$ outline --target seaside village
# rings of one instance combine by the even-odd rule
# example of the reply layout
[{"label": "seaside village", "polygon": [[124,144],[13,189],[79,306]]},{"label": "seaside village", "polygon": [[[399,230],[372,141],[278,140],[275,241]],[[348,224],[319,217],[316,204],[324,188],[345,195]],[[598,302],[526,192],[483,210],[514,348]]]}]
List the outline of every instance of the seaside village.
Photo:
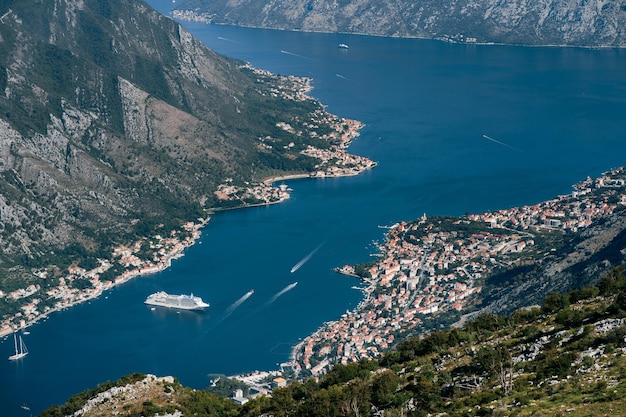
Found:
[{"label": "seaside village", "polygon": [[[42,285],[35,283],[6,294],[0,290],[0,298],[6,297],[21,302],[20,311],[12,317],[4,317],[0,323],[0,337],[29,326],[51,313],[97,297],[105,291],[136,276],[158,272],[169,267],[173,258],[181,256],[184,249],[192,244],[199,238],[201,228],[208,222],[208,218],[188,223],[183,226],[186,237],[180,238],[180,233],[174,230],[169,238],[157,235],[147,241],[137,241],[134,245],[116,247],[109,260],[101,259],[98,267],[88,271],[76,266],[68,267],[68,274],[60,279],[58,286],[42,291]],[[329,132],[318,136],[333,144],[329,149],[320,149],[309,146],[300,153],[319,159],[315,172],[283,178],[326,177],[356,175],[365,170],[373,168],[377,164],[367,158],[349,154],[344,150],[358,134],[363,125],[357,121],[338,117],[318,108],[314,113],[310,121],[303,125],[312,137],[318,137],[316,130],[321,125],[330,126]],[[235,186],[232,179],[227,179],[218,188],[215,193],[219,200],[233,202],[232,207],[242,207],[277,203],[289,198],[289,189],[282,183],[278,188],[271,185],[280,178],[273,178],[260,183],[246,183],[244,187]],[[311,89],[310,79],[299,77],[279,77],[278,87],[273,89],[270,94],[289,99],[301,101],[314,99],[306,94]],[[122,267],[123,273],[109,280],[101,280],[100,276],[114,265]],[[246,64],[246,68],[260,78],[276,76],[267,71],[254,68]],[[277,126],[297,136],[304,135],[303,131],[295,131],[288,123],[280,122]],[[152,259],[143,259],[139,255],[146,242],[154,255]],[[48,274],[44,269],[33,272],[37,279],[45,280]],[[270,146],[271,138],[259,138],[259,147]],[[55,301],[44,305],[40,306],[43,299]],[[289,143],[286,148],[294,147],[294,143]]]},{"label": "seaside village", "polygon": [[[327,149],[321,149],[309,145],[298,153],[318,160],[314,171],[308,173],[291,175],[279,178],[271,178],[259,184],[246,183],[242,186],[235,185],[232,178],[226,179],[224,183],[219,185],[215,193],[219,200],[237,203],[235,207],[247,207],[282,202],[290,197],[288,188],[283,184],[277,188],[271,184],[279,179],[340,177],[357,175],[363,171],[376,167],[376,162],[364,157],[350,154],[345,150],[358,135],[360,130],[364,126],[361,122],[336,116],[318,108],[312,113],[310,121],[301,123],[305,131],[296,129],[288,123],[284,122],[275,123],[277,127],[297,137],[307,134],[314,138],[323,139],[332,145]],[[301,77],[289,76],[280,78],[279,87],[271,89],[270,95],[296,101],[315,100],[305,93],[311,90],[310,79]],[[270,136],[258,137],[257,148],[262,152],[272,150],[278,141]],[[244,67],[259,77],[275,77],[270,72],[252,67],[246,64]],[[319,126],[330,126],[330,131],[323,134],[318,134]],[[294,142],[283,145],[285,151],[289,151],[296,147]]]},{"label": "seaside village", "polygon": [[[111,260],[101,259],[98,267],[88,271],[77,266],[68,267],[68,274],[60,279],[58,286],[41,293],[42,285],[32,284],[26,288],[18,289],[7,294],[0,291],[0,298],[9,297],[14,300],[24,300],[19,313],[11,317],[4,317],[0,323],[0,337],[31,325],[51,313],[97,297],[105,291],[134,277],[164,270],[171,265],[171,260],[178,256],[200,236],[200,230],[209,219],[199,219],[198,223],[188,222],[183,227],[187,235],[184,239],[179,239],[177,231],[172,231],[172,235],[168,237],[157,235],[150,240],[149,247],[155,256],[149,261],[138,256],[145,242],[138,241],[130,247],[120,246],[114,249]],[[233,180],[227,179],[216,191],[217,197],[222,200],[237,200],[237,207],[278,203],[289,198],[289,190],[282,184],[278,187],[272,186],[272,180],[257,184],[250,184],[245,188],[237,187],[229,183]],[[375,163],[366,158],[350,155],[337,146],[334,151],[326,151],[318,150],[321,157],[320,170],[311,176],[355,175],[364,170],[372,168]],[[114,262],[123,268],[124,272],[112,280],[100,280],[100,275],[112,267]],[[56,300],[53,306],[38,307],[43,298]],[[33,272],[36,277],[43,280],[47,279],[47,272],[43,270]],[[88,285],[72,285],[82,281],[89,281]],[[313,152],[310,148],[306,152]],[[289,178],[300,177],[296,175]]]},{"label": "seaside village", "polygon": [[[24,289],[19,289],[6,294],[0,291],[0,297],[8,297],[14,300],[23,300],[23,304],[17,314],[11,317],[5,317],[0,324],[0,336],[6,335],[35,323],[53,312],[65,309],[82,302],[98,297],[104,292],[139,275],[150,274],[163,270],[170,266],[172,259],[182,255],[183,251],[200,237],[200,230],[209,219],[199,219],[198,223],[189,222],[183,226],[186,237],[181,239],[178,232],[172,231],[171,237],[154,236],[149,243],[149,248],[154,254],[152,260],[142,260],[138,255],[142,249],[144,241],[138,241],[130,247],[120,246],[114,249],[111,260],[99,260],[100,265],[88,271],[77,266],[69,266],[67,275],[59,279],[59,285],[42,292],[41,285],[33,283]],[[125,271],[111,280],[100,280],[101,275],[112,267],[115,262]],[[35,276],[43,281],[47,278],[47,270],[34,271]],[[43,299],[54,300],[53,305],[39,306]],[[85,283],[81,285],[75,284],[80,281]]]},{"label": "seaside village", "polygon": [[[574,186],[574,191],[568,195],[534,205],[473,215],[461,218],[429,218],[425,215],[416,221],[399,223],[390,228],[384,243],[380,245],[381,255],[368,272],[372,278],[364,278],[364,299],[356,310],[344,314],[341,319],[327,323],[295,347],[292,355],[296,368],[308,370],[313,376],[322,375],[332,364],[353,362],[363,358],[374,358],[393,345],[394,341],[418,327],[427,315],[452,310],[463,311],[481,289],[480,282],[497,267],[508,267],[534,248],[534,235],[542,230],[576,232],[626,206],[626,172],[623,167],[606,173],[594,181],[590,178]],[[355,267],[347,265],[337,269],[341,274],[355,275]]]}]

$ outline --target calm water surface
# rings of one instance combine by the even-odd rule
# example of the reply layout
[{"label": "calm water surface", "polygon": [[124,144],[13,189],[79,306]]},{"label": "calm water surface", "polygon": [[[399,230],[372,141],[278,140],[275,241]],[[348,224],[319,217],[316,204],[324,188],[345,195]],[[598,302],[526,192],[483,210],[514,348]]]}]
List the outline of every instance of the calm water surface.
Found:
[{"label": "calm water surface", "polygon": [[[358,305],[360,293],[350,288],[358,282],[331,272],[332,267],[369,260],[375,249],[370,243],[383,237],[381,226],[427,214],[459,214],[530,204],[569,192],[573,183],[626,162],[626,51],[453,45],[430,41],[245,29],[183,22],[186,27],[212,49],[277,73],[313,77],[314,95],[334,113],[367,123],[350,151],[379,161],[379,167],[360,176],[337,179],[290,181],[294,197],[284,204],[217,214],[205,229],[200,244],[193,247],[167,271],[131,281],[89,303],[56,314],[30,329],[24,339],[31,353],[18,363],[0,358],[0,416],[29,415],[19,405],[28,404],[34,415],[51,405],[63,403],[69,395],[133,372],[176,375],[182,383],[198,388],[206,387],[211,374],[228,374],[271,368],[288,359],[291,346],[329,320]],[[204,314],[151,310],[142,303],[146,296],[157,290],[200,295],[212,305]],[[0,353],[6,357],[12,353],[12,338],[0,342]],[[309,261],[293,274],[289,269],[319,247]],[[268,300],[295,281],[299,284],[268,305]],[[171,5],[169,1],[153,0],[152,5],[166,13]],[[255,292],[233,311],[231,306],[252,288]],[[351,46],[347,51],[336,47],[342,42]]]}]

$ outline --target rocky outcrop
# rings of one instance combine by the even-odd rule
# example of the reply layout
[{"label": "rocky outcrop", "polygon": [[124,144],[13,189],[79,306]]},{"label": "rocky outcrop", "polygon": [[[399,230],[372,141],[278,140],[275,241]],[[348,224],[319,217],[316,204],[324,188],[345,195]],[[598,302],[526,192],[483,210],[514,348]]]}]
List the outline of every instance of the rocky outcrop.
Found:
[{"label": "rocky outcrop", "polygon": [[[130,381],[124,385],[114,386],[105,391],[100,392],[87,400],[85,405],[80,409],[72,413],[73,417],[97,415],[115,415],[122,414],[125,410],[143,402],[149,401],[152,403],[170,403],[178,397],[177,389],[181,388],[172,376],[160,377],[149,374],[142,379],[132,382]],[[183,415],[180,409],[166,415],[173,417],[180,417]]]},{"label": "rocky outcrop", "polygon": [[237,25],[290,30],[351,33],[403,37],[422,37],[461,42],[491,42],[513,44],[547,45],[608,46],[623,46],[626,42],[626,2],[622,0],[615,1],[597,0],[544,0],[538,1],[518,0],[426,0],[418,2],[403,0],[399,1],[381,0],[352,0],[344,2],[324,0],[275,0],[268,2],[253,0],[185,0],[178,2],[174,13],[176,17],[202,20]]}]

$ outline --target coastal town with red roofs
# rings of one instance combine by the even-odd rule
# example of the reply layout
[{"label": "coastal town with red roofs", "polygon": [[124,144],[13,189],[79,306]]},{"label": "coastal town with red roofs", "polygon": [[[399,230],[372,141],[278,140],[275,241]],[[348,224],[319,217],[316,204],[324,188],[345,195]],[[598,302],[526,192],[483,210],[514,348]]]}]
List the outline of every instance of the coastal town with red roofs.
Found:
[{"label": "coastal town with red roofs", "polygon": [[314,333],[295,346],[292,351],[292,366],[298,371],[305,371],[316,377],[324,373],[334,364],[354,362],[377,357],[401,338],[416,332],[424,320],[431,315],[454,310],[461,312],[469,310],[482,290],[481,282],[498,268],[507,268],[518,264],[535,250],[535,236],[544,232],[568,233],[577,232],[626,207],[626,169],[621,168],[605,173],[598,179],[589,178],[575,185],[572,193],[539,204],[452,218],[423,216],[415,221],[398,223],[390,227],[384,242],[380,247],[381,254],[376,262],[367,265],[366,271],[358,274],[354,266],[348,264],[337,269],[338,273],[362,277],[364,298],[356,309],[345,313],[340,319],[326,323]]}]

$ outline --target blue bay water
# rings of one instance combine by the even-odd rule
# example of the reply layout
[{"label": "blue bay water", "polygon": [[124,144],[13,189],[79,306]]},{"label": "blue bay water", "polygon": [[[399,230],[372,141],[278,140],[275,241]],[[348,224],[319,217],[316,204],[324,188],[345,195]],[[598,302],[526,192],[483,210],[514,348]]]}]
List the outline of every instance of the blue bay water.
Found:
[{"label": "blue bay water", "polygon": [[[63,403],[70,395],[133,372],[175,375],[184,384],[203,389],[212,375],[272,369],[287,359],[292,345],[328,320],[335,319],[360,302],[360,293],[350,288],[358,281],[332,273],[333,266],[368,261],[376,250],[371,241],[383,239],[383,229],[376,227],[431,214],[453,215],[530,204],[570,192],[573,183],[626,163],[626,51],[457,45],[429,41],[248,29],[181,22],[210,48],[276,73],[313,77],[313,94],[334,114],[363,121],[366,126],[349,151],[377,160],[380,166],[357,177],[288,181],[294,191],[291,199],[283,204],[216,214],[204,230],[201,242],[190,249],[165,272],[129,281],[98,299],[54,315],[31,328],[24,339],[31,353],[18,363],[0,359],[0,416],[28,415],[19,407],[26,402],[35,414],[53,404]],[[196,293],[212,306],[203,314],[152,310],[143,304],[144,297],[160,289],[173,293]],[[227,317],[227,310],[251,288],[255,292]],[[0,342],[0,355],[12,354],[12,338]],[[150,3],[162,12],[169,11],[170,1],[154,0]],[[309,261],[292,274],[289,269],[319,247]],[[299,284],[267,306],[269,300],[294,281]],[[342,42],[351,46],[347,51],[336,47]]]}]

